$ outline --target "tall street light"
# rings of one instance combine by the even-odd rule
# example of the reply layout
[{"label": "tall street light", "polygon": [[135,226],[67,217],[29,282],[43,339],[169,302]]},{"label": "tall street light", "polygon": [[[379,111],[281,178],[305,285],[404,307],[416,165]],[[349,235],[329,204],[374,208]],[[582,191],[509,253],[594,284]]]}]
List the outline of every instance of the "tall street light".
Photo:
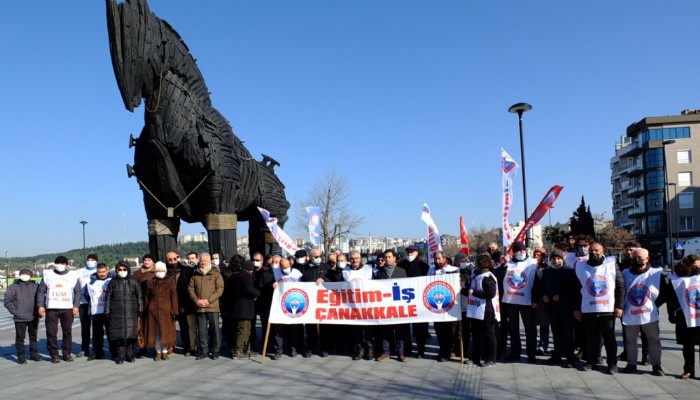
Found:
[{"label": "tall street light", "polygon": [[[86,245],[86,235],[85,226],[88,222],[84,220],[82,220],[78,223],[82,224],[83,242],[83,248],[84,252],[83,253],[85,253]],[[87,255],[83,254],[83,256],[85,256]]]},{"label": "tall street light", "polygon": [[[528,215],[526,184],[526,174],[524,150],[523,129],[523,118],[522,120],[523,113],[532,109],[531,105],[527,103],[516,103],[508,109],[509,112],[518,114],[520,140],[521,162],[522,175],[523,193],[524,215],[524,221],[527,221]],[[532,239],[530,229],[526,233],[526,246],[530,246]]]},{"label": "tall street light", "polygon": [[9,284],[9,272],[10,268],[8,254],[8,250],[4,250],[6,261],[6,289],[8,288]]},{"label": "tall street light", "polygon": [[673,144],[677,141],[673,140],[664,140],[662,143],[662,154],[663,164],[664,180],[665,204],[665,208],[667,223],[668,247],[667,256],[668,254],[668,263],[669,267],[672,267],[673,261],[673,249],[671,233],[670,203],[669,193],[668,186],[668,166],[666,160],[666,146]]}]

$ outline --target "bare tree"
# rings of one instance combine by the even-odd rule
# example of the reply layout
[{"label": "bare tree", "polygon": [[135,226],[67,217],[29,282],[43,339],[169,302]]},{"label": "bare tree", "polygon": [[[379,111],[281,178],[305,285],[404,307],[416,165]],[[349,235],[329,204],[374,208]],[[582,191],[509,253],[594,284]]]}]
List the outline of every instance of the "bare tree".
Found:
[{"label": "bare tree", "polygon": [[469,233],[470,245],[470,251],[472,255],[476,255],[482,252],[486,251],[487,247],[490,242],[494,242],[499,243],[500,248],[499,235],[499,228],[487,228],[482,224],[477,227],[473,227]]},{"label": "bare tree", "polygon": [[607,252],[612,253],[619,253],[624,252],[626,243],[632,241],[636,241],[636,237],[631,233],[625,229],[613,228],[602,233],[600,239]]},{"label": "bare tree", "polygon": [[298,211],[296,221],[297,228],[304,232],[308,232],[308,218],[304,209],[308,206],[321,207],[320,226],[320,240],[326,253],[330,250],[339,238],[354,232],[363,222],[363,217],[356,214],[350,209],[350,193],[348,180],[340,175],[333,169],[312,185],[307,198],[298,203]]}]

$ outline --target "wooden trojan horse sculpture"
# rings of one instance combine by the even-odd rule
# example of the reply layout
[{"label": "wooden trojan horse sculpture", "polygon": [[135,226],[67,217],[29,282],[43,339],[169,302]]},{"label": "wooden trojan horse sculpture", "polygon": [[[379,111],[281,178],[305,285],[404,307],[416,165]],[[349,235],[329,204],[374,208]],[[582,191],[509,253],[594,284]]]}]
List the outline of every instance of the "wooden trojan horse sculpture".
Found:
[{"label": "wooden trojan horse sculpture", "polygon": [[289,203],[285,197],[284,186],[274,172],[276,161],[264,155],[262,161],[256,161],[234,133],[226,119],[213,107],[202,75],[184,42],[170,25],[153,14],[145,0],[128,0],[120,5],[114,0],[106,0],[111,58],[117,82],[126,108],[132,112],[145,100],[145,123],[139,138],[130,140],[130,147],[135,147],[134,166],[127,165],[128,174],[137,178],[142,191],[148,222],[149,244],[151,252],[163,261],[165,252],[176,248],[180,220],[203,223],[208,232],[210,251],[232,256],[237,250],[237,221],[249,221],[250,252],[270,253],[276,245],[256,207],[266,208],[282,227],[287,218]]}]

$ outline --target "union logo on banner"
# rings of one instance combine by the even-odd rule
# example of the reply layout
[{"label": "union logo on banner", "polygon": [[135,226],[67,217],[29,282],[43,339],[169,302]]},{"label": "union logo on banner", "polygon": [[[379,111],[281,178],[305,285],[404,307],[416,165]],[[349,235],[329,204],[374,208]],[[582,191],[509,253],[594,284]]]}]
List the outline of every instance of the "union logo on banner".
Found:
[{"label": "union logo on banner", "polygon": [[628,292],[627,298],[630,304],[635,307],[640,307],[644,305],[647,301],[650,295],[650,291],[649,291],[648,287],[642,284],[638,284],[631,287]]},{"label": "union logo on banner", "polygon": [[446,313],[454,306],[456,299],[455,293],[450,285],[442,281],[436,281],[427,285],[423,293],[423,301],[426,308],[431,312],[439,314]]},{"label": "union logo on banner", "polygon": [[607,280],[604,276],[599,275],[595,275],[588,278],[586,285],[586,289],[591,296],[598,297],[604,296],[608,293],[609,287]]},{"label": "union logo on banner", "polygon": [[688,306],[694,309],[700,309],[700,286],[697,285],[689,287],[686,291],[686,302]]},{"label": "union logo on banner", "polygon": [[309,305],[309,299],[307,294],[303,290],[297,289],[292,289],[287,292],[284,295],[281,299],[281,303],[284,314],[292,318],[299,318],[305,314]]}]

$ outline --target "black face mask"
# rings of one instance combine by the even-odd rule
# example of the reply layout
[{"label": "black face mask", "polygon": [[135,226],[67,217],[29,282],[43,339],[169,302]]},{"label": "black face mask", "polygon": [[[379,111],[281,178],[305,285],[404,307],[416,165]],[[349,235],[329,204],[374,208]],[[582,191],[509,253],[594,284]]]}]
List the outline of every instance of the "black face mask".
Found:
[{"label": "black face mask", "polygon": [[589,256],[588,263],[589,265],[594,266],[598,266],[602,264],[604,260],[604,257],[592,254]]}]

